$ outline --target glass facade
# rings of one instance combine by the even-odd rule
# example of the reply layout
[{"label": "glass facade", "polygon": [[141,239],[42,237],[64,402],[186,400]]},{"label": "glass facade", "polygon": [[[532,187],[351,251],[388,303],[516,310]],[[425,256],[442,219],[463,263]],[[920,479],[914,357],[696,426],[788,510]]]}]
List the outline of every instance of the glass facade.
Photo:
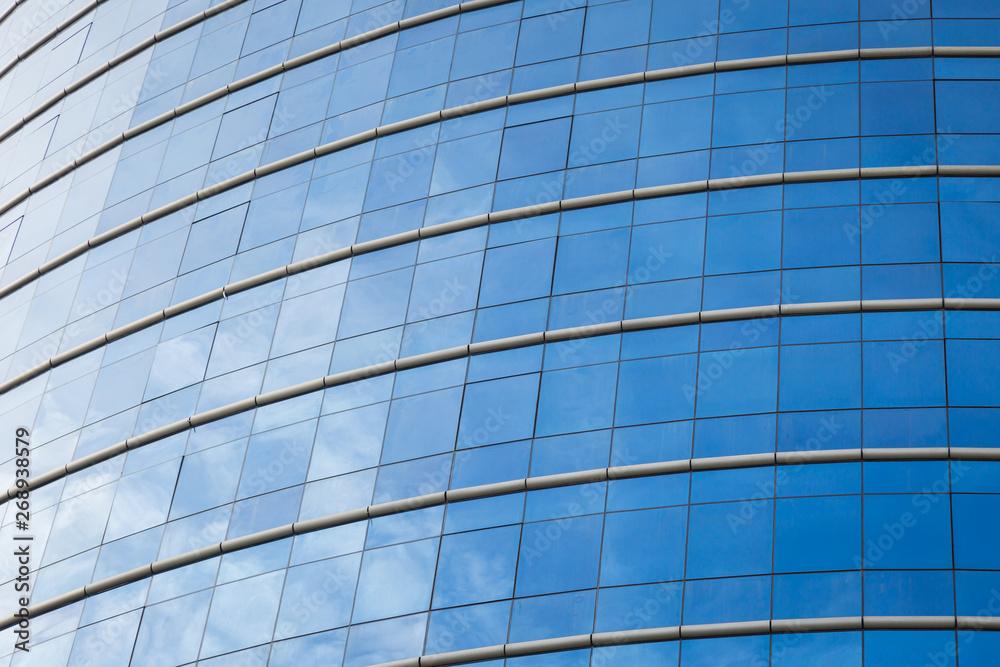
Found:
[{"label": "glass facade", "polygon": [[[16,651],[17,618],[1,619],[0,666],[436,665],[758,667],[995,666],[1000,649],[1000,278],[1000,4],[991,0],[477,0],[459,5],[447,0],[24,0],[0,16],[0,441],[30,431],[30,494],[17,495],[23,462],[12,446],[0,455],[3,553],[22,535],[17,500],[30,501],[30,652]],[[4,615],[18,612],[18,560],[0,559]]]}]

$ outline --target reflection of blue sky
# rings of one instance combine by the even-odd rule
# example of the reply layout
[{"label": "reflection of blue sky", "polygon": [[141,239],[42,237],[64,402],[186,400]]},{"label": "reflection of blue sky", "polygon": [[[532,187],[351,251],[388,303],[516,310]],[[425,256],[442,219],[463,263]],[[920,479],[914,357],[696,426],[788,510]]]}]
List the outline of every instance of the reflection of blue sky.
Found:
[{"label": "reflection of blue sky", "polygon": [[438,149],[431,184],[430,194],[434,195],[490,182],[494,179],[500,152],[501,132],[495,131],[441,144]]},{"label": "reflection of blue sky", "polygon": [[291,523],[295,521],[299,511],[303,486],[293,487],[236,502],[233,508],[233,514],[226,538],[231,539]]},{"label": "reflection of blue sky", "polygon": [[343,307],[343,315],[338,332],[338,337],[345,338],[398,325],[403,323],[410,291],[410,285],[413,269],[408,268],[351,282],[348,286]]},{"label": "reflection of blue sky", "polygon": [[519,599],[514,601],[511,615],[510,642],[518,642],[549,638],[571,636],[592,632],[594,619],[595,591],[583,591]]},{"label": "reflection of blue sky", "polygon": [[146,605],[154,604],[196,591],[210,587],[216,582],[220,558],[215,558],[208,561],[205,561],[174,570],[155,575],[152,581]]},{"label": "reflection of blue sky", "polygon": [[[0,358],[5,358],[10,355],[15,351],[20,331],[27,316],[30,304],[23,304],[23,305],[9,312],[3,314],[5,326],[0,331]],[[5,233],[12,227],[8,226],[1,234]],[[0,243],[4,242],[1,236],[0,238]]]},{"label": "reflection of blue sky", "polygon": [[424,654],[433,654],[502,644],[506,642],[511,606],[511,601],[505,601],[431,612]]}]

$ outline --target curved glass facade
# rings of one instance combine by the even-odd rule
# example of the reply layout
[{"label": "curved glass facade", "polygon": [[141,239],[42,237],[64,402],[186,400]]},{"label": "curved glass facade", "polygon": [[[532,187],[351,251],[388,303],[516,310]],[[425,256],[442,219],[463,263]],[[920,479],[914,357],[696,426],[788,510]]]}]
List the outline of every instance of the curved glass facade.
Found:
[{"label": "curved glass facade", "polygon": [[[16,482],[24,465],[12,446],[1,454],[3,550],[30,531],[30,652],[16,651],[16,619],[0,622],[0,665],[22,666],[437,665],[583,666],[993,666],[1000,651],[1000,440],[1000,3],[971,0],[518,0],[392,0],[108,0],[27,0],[0,17],[0,175],[0,440],[30,431],[30,529],[19,528]],[[18,560],[0,559],[4,615],[18,612]]]}]

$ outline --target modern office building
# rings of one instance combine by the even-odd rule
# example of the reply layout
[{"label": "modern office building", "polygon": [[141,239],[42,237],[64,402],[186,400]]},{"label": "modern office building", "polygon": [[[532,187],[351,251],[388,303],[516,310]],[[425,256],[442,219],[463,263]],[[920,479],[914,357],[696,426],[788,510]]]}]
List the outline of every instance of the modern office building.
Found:
[{"label": "modern office building", "polygon": [[6,0],[0,21],[0,454],[2,488],[0,666],[464,666],[996,667],[1000,645],[1000,3],[989,0],[475,0],[457,5],[448,0]]}]

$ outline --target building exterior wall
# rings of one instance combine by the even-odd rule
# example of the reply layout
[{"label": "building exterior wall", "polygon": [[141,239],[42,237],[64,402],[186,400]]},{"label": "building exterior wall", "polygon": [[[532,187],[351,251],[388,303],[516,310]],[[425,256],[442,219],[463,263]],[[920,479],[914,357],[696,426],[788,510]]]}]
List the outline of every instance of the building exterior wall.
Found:
[{"label": "building exterior wall", "polygon": [[[0,213],[0,439],[25,435],[30,456],[3,451],[2,549],[30,534],[30,622],[2,618],[0,665],[325,665],[428,664],[744,666],[995,665],[1000,649],[1000,543],[994,523],[1000,508],[1000,3],[969,0],[738,0],[504,1],[194,0],[24,1],[0,18]],[[5,615],[19,612],[18,560],[0,560]],[[22,628],[30,626],[30,652],[14,651]],[[27,466],[31,493],[14,486]],[[427,661],[417,657],[486,648]]]}]

